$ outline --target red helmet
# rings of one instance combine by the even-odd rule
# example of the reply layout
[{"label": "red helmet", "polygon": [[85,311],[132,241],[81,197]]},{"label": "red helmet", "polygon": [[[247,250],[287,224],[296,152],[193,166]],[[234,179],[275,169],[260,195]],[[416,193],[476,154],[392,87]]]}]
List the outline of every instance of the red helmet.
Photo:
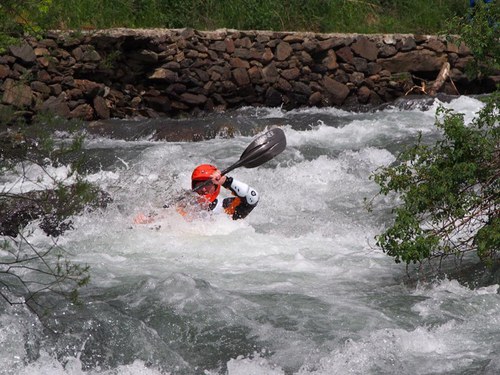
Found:
[{"label": "red helmet", "polygon": [[[215,166],[208,164],[203,164],[198,166],[193,170],[191,178],[192,182],[192,189],[194,190],[197,184],[197,183],[209,180],[214,172],[218,170]],[[214,191],[207,194],[198,193],[206,198],[211,202],[215,200],[219,194],[220,190],[220,185],[215,185],[216,187]]]}]

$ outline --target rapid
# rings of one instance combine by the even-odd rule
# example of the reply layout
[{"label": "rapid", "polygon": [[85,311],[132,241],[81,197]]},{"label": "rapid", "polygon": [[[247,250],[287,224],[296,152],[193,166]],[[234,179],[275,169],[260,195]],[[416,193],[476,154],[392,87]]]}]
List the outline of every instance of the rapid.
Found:
[{"label": "rapid", "polygon": [[[26,308],[0,301],[0,374],[108,375],[117,374],[291,375],[372,374],[500,374],[500,287],[494,283],[464,283],[457,280],[450,265],[449,275],[437,278],[418,275],[416,270],[396,263],[375,246],[374,237],[390,223],[395,197],[377,198],[374,210],[370,213],[363,202],[378,193],[377,185],[368,177],[376,169],[394,162],[397,154],[421,133],[430,143],[440,136],[434,124],[436,107],[441,104],[464,114],[469,122],[482,105],[476,98],[462,97],[446,102],[410,98],[372,112],[350,112],[332,108],[287,110],[264,108],[245,108],[232,112],[208,116],[204,121],[234,124],[238,130],[233,137],[218,136],[199,142],[150,141],[148,135],[132,140],[95,136],[88,137],[84,148],[96,165],[88,178],[113,196],[113,203],[104,210],[86,212],[73,218],[74,228],[58,239],[73,262],[90,265],[91,282],[81,290],[82,305],[74,305],[49,294],[44,298],[55,306],[41,321]],[[233,221],[224,216],[205,215],[188,222],[172,208],[161,208],[190,187],[190,173],[197,164],[210,162],[223,169],[236,161],[255,135],[271,126],[281,126],[289,143],[283,153],[256,169],[238,168],[229,174],[257,189],[261,202],[245,220]],[[141,225],[133,224],[133,217],[140,212],[160,214],[154,223]],[[33,241],[40,246],[50,246],[50,240],[34,225]],[[191,120],[178,120],[188,125]]]}]

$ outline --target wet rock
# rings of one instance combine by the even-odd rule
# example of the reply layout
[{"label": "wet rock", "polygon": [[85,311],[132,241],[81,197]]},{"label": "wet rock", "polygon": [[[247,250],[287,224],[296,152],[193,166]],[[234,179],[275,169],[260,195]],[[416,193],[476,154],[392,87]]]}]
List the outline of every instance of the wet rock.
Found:
[{"label": "wet rock", "polygon": [[51,83],[52,79],[51,75],[49,74],[47,70],[43,69],[37,72],[36,78],[40,81],[47,84],[47,83]]},{"label": "wet rock", "polygon": [[300,70],[298,68],[294,67],[294,68],[284,70],[281,72],[281,76],[286,80],[289,81],[293,81],[299,78],[300,74]]},{"label": "wet rock", "polygon": [[44,47],[37,47],[34,49],[34,53],[36,57],[49,56],[50,56],[50,53],[48,49]]},{"label": "wet rock", "polygon": [[319,41],[315,44],[316,48],[315,47],[315,51],[321,52],[322,51],[327,51],[343,45],[345,44],[345,40],[341,38],[327,38],[327,39]]},{"label": "wet rock", "polygon": [[333,50],[329,50],[326,57],[322,60],[323,65],[329,70],[334,70],[338,68],[337,57],[334,51]]},{"label": "wet rock", "polygon": [[384,58],[393,56],[398,52],[395,46],[385,44],[380,48],[378,56]]},{"label": "wet rock", "polygon": [[344,46],[346,47],[343,47],[336,52],[336,55],[340,60],[349,64],[352,64],[353,58],[354,56],[352,51],[350,47]]},{"label": "wet rock", "polygon": [[261,61],[267,64],[270,62],[274,59],[274,55],[270,48],[266,48],[263,54],[262,53]]},{"label": "wet rock", "polygon": [[95,187],[90,188],[87,195],[83,196],[79,195],[75,185],[70,187],[69,186],[66,194],[58,194],[57,190],[32,191],[27,193],[12,195],[4,199],[0,200],[0,234],[9,236],[16,237],[20,230],[30,222],[37,219],[41,219],[40,227],[47,235],[56,237],[60,235],[66,230],[71,228],[71,222],[66,221],[70,216],[75,214],[86,208],[92,209],[105,208],[112,200],[109,194]]},{"label": "wet rock", "polygon": [[130,58],[137,61],[141,62],[145,64],[154,64],[158,62],[159,61],[159,57],[157,53],[153,51],[147,50],[143,50],[136,53],[131,54],[129,57]]},{"label": "wet rock", "polygon": [[250,68],[250,63],[247,61],[240,58],[230,58],[230,59],[229,63],[232,68],[242,68],[246,69]]}]

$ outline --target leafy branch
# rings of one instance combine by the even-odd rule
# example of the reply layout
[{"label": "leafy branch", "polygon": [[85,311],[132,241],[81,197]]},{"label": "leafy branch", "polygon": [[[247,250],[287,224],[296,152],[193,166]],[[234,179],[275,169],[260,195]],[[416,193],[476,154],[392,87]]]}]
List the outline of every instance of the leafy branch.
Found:
[{"label": "leafy branch", "polygon": [[500,1],[494,1],[488,4],[481,1],[476,1],[476,6],[470,11],[466,17],[453,17],[446,28],[447,39],[460,45],[464,44],[470,49],[475,59],[467,66],[467,74],[471,77],[478,77],[485,76],[495,71],[500,70]]},{"label": "leafy branch", "polygon": [[[53,139],[53,129],[61,125],[46,119],[46,123],[12,129],[0,134],[2,145],[0,152],[0,173],[4,185],[0,187],[0,250],[0,297],[12,305],[23,303],[36,313],[47,308],[46,303],[39,303],[41,295],[49,291],[64,296],[74,303],[78,303],[78,290],[88,284],[90,277],[89,266],[75,263],[69,260],[66,251],[58,244],[57,237],[67,230],[73,229],[70,217],[84,210],[104,207],[110,200],[108,195],[84,179],[86,162],[82,152],[83,136],[81,131],[70,133],[69,139]],[[34,241],[36,224],[49,236],[48,241]],[[56,168],[66,168],[66,174],[61,177],[61,170]],[[66,131],[74,124],[65,124]]]},{"label": "leafy branch", "polygon": [[483,261],[490,262],[497,258],[500,248],[500,92],[489,98],[486,105],[478,114],[471,124],[465,124],[463,115],[441,107],[437,112],[436,126],[443,131],[443,138],[431,146],[423,144],[420,136],[416,144],[400,154],[396,165],[379,169],[371,177],[380,187],[380,195],[395,193],[401,198],[401,204],[393,210],[395,216],[393,224],[384,232],[376,237],[377,243],[387,254],[394,257],[396,262],[414,263],[421,262],[425,259],[455,255],[460,257],[469,252],[475,252]]}]

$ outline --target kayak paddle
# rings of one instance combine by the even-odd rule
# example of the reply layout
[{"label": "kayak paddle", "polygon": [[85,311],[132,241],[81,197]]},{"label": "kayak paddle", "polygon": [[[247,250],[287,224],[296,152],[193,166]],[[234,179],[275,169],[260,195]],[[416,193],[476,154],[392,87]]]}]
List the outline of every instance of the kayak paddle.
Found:
[{"label": "kayak paddle", "polygon": [[[278,128],[274,128],[255,138],[243,152],[239,160],[227,168],[221,171],[221,175],[224,175],[237,168],[242,166],[246,168],[254,168],[261,165],[270,160],[282,152],[286,147],[286,138],[282,129]],[[193,191],[196,191],[212,182],[211,181],[210,179],[205,182],[197,186]]]}]

